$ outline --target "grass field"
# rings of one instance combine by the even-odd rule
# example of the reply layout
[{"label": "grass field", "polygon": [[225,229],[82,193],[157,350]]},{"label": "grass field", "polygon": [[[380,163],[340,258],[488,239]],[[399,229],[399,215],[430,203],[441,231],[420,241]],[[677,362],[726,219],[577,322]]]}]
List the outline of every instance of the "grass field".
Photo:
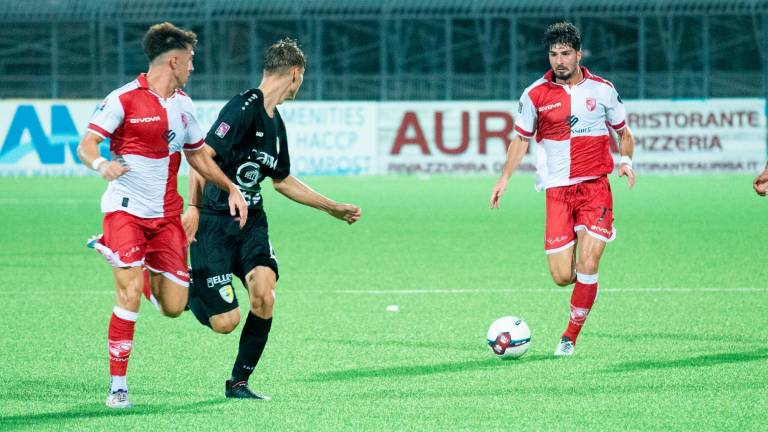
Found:
[{"label": "grass field", "polygon": [[[251,381],[252,387],[273,397],[269,402],[225,401],[222,387],[236,352],[239,333],[218,336],[198,324],[189,312],[174,320],[162,317],[144,301],[128,375],[134,410],[117,412],[104,407],[108,382],[106,328],[114,300],[111,273],[102,258],[82,245],[88,236],[100,230],[99,197],[105,185],[97,178],[0,178],[0,303],[0,430],[309,430],[313,431],[366,430],[764,430],[768,402],[768,229],[768,201],[753,194],[748,176],[642,177],[633,191],[613,177],[618,238],[606,251],[600,269],[601,293],[572,358],[554,359],[551,354],[567,320],[570,290],[556,287],[550,280],[543,251],[543,195],[532,191],[532,177],[514,176],[500,212],[487,209],[492,178],[313,178],[305,180],[322,193],[363,206],[363,219],[352,227],[278,196],[265,183],[272,238],[281,265],[275,320],[266,352]],[[523,317],[533,330],[532,350],[519,362],[493,359],[484,343],[486,328],[496,318],[510,313]],[[400,305],[400,313],[385,312],[388,304]]]}]

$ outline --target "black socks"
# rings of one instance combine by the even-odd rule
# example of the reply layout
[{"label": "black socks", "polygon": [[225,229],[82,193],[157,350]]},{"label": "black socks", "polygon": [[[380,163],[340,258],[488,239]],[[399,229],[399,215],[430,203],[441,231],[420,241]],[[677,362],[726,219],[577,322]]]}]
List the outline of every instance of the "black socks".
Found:
[{"label": "black socks", "polygon": [[232,370],[232,383],[247,381],[257,364],[264,350],[272,324],[272,318],[266,319],[258,317],[250,311],[242,329],[239,345],[239,351]]}]

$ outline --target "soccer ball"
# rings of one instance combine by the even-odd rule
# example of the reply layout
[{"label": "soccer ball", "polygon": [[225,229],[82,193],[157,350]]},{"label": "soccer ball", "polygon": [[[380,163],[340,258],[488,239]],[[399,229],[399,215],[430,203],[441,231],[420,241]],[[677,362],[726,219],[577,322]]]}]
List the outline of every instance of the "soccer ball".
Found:
[{"label": "soccer ball", "polygon": [[494,321],[489,328],[487,335],[487,342],[492,353],[498,357],[503,358],[520,358],[527,352],[530,346],[531,336],[530,330],[526,323],[520,318],[513,316],[505,316]]}]

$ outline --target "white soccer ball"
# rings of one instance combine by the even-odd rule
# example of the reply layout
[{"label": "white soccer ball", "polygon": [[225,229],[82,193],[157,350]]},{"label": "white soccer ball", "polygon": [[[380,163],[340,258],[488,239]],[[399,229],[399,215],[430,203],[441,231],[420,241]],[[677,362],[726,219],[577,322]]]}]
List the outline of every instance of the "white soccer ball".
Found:
[{"label": "white soccer ball", "polygon": [[531,333],[529,328],[523,320],[514,316],[505,316],[494,321],[491,325],[487,334],[487,342],[492,353],[498,357],[503,358],[520,358],[527,352],[530,346],[531,338]]}]

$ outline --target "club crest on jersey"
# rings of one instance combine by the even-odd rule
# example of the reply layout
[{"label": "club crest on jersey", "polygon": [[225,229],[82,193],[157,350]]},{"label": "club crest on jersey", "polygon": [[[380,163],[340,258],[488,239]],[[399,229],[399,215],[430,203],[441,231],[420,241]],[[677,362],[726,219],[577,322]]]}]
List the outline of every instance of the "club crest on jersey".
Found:
[{"label": "club crest on jersey", "polygon": [[232,303],[234,299],[234,293],[231,285],[227,285],[219,289],[219,293],[223,300],[227,302],[228,303]]},{"label": "club crest on jersey", "polygon": [[590,112],[595,110],[597,104],[595,98],[588,97],[587,99],[586,97],[586,106],[588,111],[590,111]]},{"label": "club crest on jersey", "polygon": [[248,188],[255,186],[259,182],[260,174],[260,168],[258,164],[254,162],[247,162],[239,166],[236,175],[236,179],[239,185]]},{"label": "club crest on jersey", "polygon": [[230,129],[230,125],[225,122],[221,122],[215,131],[215,135],[216,135],[220,138],[224,138],[227,133]]}]

